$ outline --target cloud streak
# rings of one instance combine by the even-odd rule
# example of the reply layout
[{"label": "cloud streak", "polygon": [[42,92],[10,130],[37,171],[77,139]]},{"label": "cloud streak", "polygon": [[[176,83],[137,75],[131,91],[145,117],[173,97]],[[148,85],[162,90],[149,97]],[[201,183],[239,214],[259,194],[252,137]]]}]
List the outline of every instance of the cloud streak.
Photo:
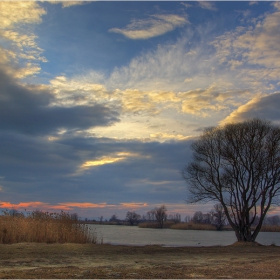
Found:
[{"label": "cloud streak", "polygon": [[213,11],[217,11],[217,8],[216,8],[214,3],[212,2],[203,1],[199,1],[199,5],[201,8]]},{"label": "cloud streak", "polygon": [[109,32],[119,33],[130,39],[147,39],[159,36],[171,31],[179,27],[181,27],[188,23],[186,16],[182,16],[171,14],[167,15],[163,14],[151,15],[150,18],[143,20],[142,19],[134,20],[123,29],[119,28],[113,28],[109,29]]}]

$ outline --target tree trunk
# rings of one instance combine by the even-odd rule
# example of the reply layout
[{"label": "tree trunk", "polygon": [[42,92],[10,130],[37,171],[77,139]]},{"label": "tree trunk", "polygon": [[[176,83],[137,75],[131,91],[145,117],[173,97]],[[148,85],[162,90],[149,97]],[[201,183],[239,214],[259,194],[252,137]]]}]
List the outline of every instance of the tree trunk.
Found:
[{"label": "tree trunk", "polygon": [[241,242],[255,242],[255,239],[257,235],[257,232],[256,235],[251,233],[251,229],[246,227],[240,227],[242,228],[238,228],[235,230],[235,234],[236,236],[238,241]]}]

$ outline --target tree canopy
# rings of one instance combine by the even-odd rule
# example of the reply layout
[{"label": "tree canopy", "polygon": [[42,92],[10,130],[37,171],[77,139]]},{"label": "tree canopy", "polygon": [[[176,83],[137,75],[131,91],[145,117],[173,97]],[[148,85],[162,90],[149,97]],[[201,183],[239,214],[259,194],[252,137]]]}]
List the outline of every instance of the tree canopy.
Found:
[{"label": "tree canopy", "polygon": [[[190,162],[183,170],[183,176],[187,183],[189,194],[189,202],[197,202],[218,201],[222,206],[229,223],[235,232],[238,241],[245,241],[254,242],[260,230],[266,214],[273,203],[277,203],[277,198],[280,191],[280,128],[268,121],[257,119],[252,119],[244,122],[209,128],[205,129],[202,135],[192,145],[193,156]],[[256,219],[257,214],[260,218],[254,230],[251,227]]]}]

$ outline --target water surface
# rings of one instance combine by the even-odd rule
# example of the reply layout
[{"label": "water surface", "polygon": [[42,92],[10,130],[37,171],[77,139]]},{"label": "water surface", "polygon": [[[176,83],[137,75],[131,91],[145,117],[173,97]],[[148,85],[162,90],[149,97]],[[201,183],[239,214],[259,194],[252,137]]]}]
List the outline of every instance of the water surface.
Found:
[{"label": "water surface", "polygon": [[[150,245],[155,244],[165,246],[214,246],[219,245],[223,246],[232,244],[237,241],[233,231],[214,231],[184,230],[162,229],[139,228],[135,226],[101,225],[95,224],[97,225],[88,225],[95,230],[98,238],[103,238],[103,242],[115,245]],[[280,246],[280,233],[268,232],[260,232],[256,241],[264,245],[269,245],[273,244]]]}]

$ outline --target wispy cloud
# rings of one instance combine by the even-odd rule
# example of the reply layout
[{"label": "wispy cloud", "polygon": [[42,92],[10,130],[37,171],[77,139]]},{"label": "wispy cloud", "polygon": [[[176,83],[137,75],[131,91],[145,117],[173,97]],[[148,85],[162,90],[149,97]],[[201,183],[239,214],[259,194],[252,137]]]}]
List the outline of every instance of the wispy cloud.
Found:
[{"label": "wispy cloud", "polygon": [[214,3],[212,2],[202,1],[200,1],[198,2],[200,7],[204,9],[207,9],[213,11],[217,11],[217,8],[216,8]]},{"label": "wispy cloud", "polygon": [[0,2],[0,25],[2,29],[0,31],[0,39],[6,43],[0,47],[0,56],[2,67],[4,66],[7,72],[17,78],[22,78],[39,73],[41,69],[38,62],[47,62],[46,58],[41,55],[43,51],[36,43],[37,38],[28,26],[41,23],[42,17],[46,12],[37,2],[33,1],[25,2],[17,1],[5,2]]},{"label": "wispy cloud", "polygon": [[63,8],[67,8],[73,6],[79,5],[83,5],[87,3],[87,1],[69,1],[65,0],[67,1],[61,1],[62,5]]},{"label": "wispy cloud", "polygon": [[83,5],[89,2],[87,1],[72,1],[66,0],[62,0],[60,1],[49,1],[49,3],[54,4],[61,4],[63,8],[68,8],[74,6],[81,5]]},{"label": "wispy cloud", "polygon": [[212,42],[217,51],[216,55],[220,62],[220,64],[227,65],[232,69],[240,69],[239,76],[242,81],[248,85],[262,87],[262,89],[268,89],[271,87],[271,83],[278,81],[278,77],[280,76],[280,61],[276,58],[280,56],[280,49],[276,46],[280,46],[279,28],[280,30],[280,6],[277,2],[273,3],[275,8],[274,12],[267,14],[256,22],[254,21],[250,27],[237,27],[234,31],[225,33],[217,38]]},{"label": "wispy cloud", "polygon": [[178,27],[180,27],[188,23],[186,16],[173,15],[173,14],[166,15],[162,14],[163,15],[153,15],[149,18],[144,20],[134,20],[128,25],[124,28],[113,28],[108,31],[122,34],[128,38],[133,39],[146,39],[162,35],[173,30]]}]

